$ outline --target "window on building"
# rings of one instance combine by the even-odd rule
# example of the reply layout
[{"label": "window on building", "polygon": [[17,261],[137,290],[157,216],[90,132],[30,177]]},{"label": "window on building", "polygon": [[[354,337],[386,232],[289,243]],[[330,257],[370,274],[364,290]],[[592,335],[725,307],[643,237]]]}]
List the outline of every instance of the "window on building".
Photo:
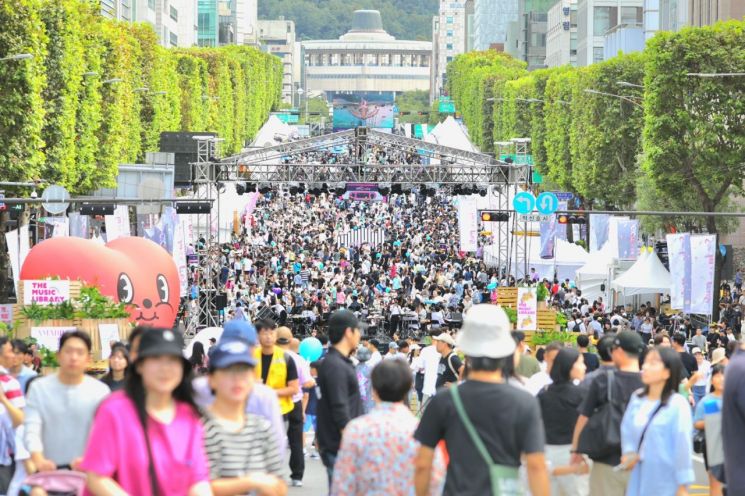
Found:
[{"label": "window on building", "polygon": [[178,21],[178,10],[171,5],[170,8],[170,16],[172,20],[177,21]]},{"label": "window on building", "polygon": [[453,30],[448,30],[447,29],[446,34],[448,37],[452,37],[453,35]]},{"label": "window on building", "polygon": [[636,24],[641,25],[643,22],[643,7],[621,7],[621,24]]},{"label": "window on building", "polygon": [[446,45],[446,49],[448,50],[452,50],[453,48],[453,44],[451,43],[447,43]]},{"label": "window on building", "polygon": [[170,35],[170,42],[171,46],[176,47],[178,46],[178,37],[175,33],[171,32]]},{"label": "window on building", "polygon": [[446,58],[446,62],[449,63],[453,60],[453,57],[451,56],[447,56]]},{"label": "window on building", "polygon": [[602,62],[604,59],[604,47],[594,47],[593,50],[593,63]]},{"label": "window on building", "polygon": [[148,6],[150,9],[155,10],[156,6],[156,1],[154,0],[148,0]]},{"label": "window on building", "polygon": [[454,18],[452,16],[448,16],[447,18],[446,16],[446,21],[448,24],[452,24],[454,22]]},{"label": "window on building", "polygon": [[602,36],[610,29],[617,25],[617,7],[594,7],[593,30],[593,34],[596,36]]}]

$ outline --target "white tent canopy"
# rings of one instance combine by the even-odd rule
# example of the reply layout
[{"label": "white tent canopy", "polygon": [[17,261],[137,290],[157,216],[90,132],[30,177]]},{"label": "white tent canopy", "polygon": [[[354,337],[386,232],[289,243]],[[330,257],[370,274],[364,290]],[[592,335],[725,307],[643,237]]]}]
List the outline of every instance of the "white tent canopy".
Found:
[{"label": "white tent canopy", "polygon": [[279,144],[290,137],[294,132],[291,126],[283,122],[275,115],[270,115],[269,117],[257,134],[256,137],[252,143],[252,147],[263,147],[274,146]]},{"label": "white tent canopy", "polygon": [[[559,280],[569,279],[574,280],[575,272],[587,262],[589,255],[581,246],[557,238],[554,252],[555,258],[546,259],[540,258],[541,244],[539,238],[530,238],[527,247],[528,269],[535,268],[536,272],[540,278],[554,279],[554,270]],[[485,262],[495,264],[498,251],[498,245],[485,246]],[[522,276],[522,268],[517,268],[513,253],[512,259],[513,275]]]},{"label": "white tent canopy", "polygon": [[477,152],[479,151],[471,142],[466,132],[463,128],[452,116],[448,116],[444,121],[440,123],[425,137],[424,141],[430,143],[472,152]]},{"label": "white tent canopy", "polygon": [[620,292],[625,296],[644,294],[669,293],[671,283],[670,274],[664,266],[656,254],[645,249],[639,258],[628,270],[618,277],[612,283],[612,288]]}]

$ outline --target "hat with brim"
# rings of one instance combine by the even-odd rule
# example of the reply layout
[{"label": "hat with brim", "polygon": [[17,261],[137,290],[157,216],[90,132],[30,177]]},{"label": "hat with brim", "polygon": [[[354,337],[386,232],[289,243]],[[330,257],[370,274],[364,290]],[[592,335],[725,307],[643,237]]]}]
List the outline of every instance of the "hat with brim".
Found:
[{"label": "hat with brim", "polygon": [[152,328],[145,331],[141,336],[137,353],[137,362],[149,357],[164,356],[177,356],[185,359],[183,355],[184,345],[183,337],[180,332],[169,329]]},{"label": "hat with brim", "polygon": [[454,339],[447,333],[441,333],[441,334],[432,338],[435,341],[440,341],[445,343],[451,346],[451,347],[455,347],[456,343]]},{"label": "hat with brim", "polygon": [[243,364],[253,367],[257,364],[257,360],[253,357],[249,343],[242,339],[238,338],[229,338],[220,341],[220,343],[211,349],[209,354],[210,362],[210,367],[214,369],[225,369],[237,364]]},{"label": "hat with brim", "polygon": [[501,307],[489,304],[480,304],[472,307],[467,313],[464,318],[461,330],[458,336],[457,345],[464,355],[472,357],[501,358],[509,356],[514,353],[516,346],[515,342],[511,335],[511,325],[508,317]]},{"label": "hat with brim", "polygon": [[711,365],[713,366],[723,361],[726,357],[726,350],[723,348],[718,348],[712,351],[711,361]]}]

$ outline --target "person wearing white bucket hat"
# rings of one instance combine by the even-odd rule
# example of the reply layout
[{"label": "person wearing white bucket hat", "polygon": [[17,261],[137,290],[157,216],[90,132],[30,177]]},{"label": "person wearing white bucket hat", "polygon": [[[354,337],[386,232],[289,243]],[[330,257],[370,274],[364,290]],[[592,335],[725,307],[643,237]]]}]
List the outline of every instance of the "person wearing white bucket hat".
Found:
[{"label": "person wearing white bucket hat", "polygon": [[465,316],[461,332],[457,339],[457,346],[465,354],[468,374],[465,382],[441,391],[433,397],[423,415],[414,437],[421,443],[416,462],[415,486],[417,495],[428,494],[430,476],[436,447],[440,441],[445,440],[450,459],[443,495],[474,496],[518,493],[520,489],[518,470],[521,464],[521,456],[525,458],[530,491],[533,496],[547,496],[549,492],[549,479],[544,453],[544,433],[539,405],[531,395],[506,383],[508,373],[514,366],[515,343],[510,333],[511,327],[508,317],[500,307],[488,304],[480,304],[473,307]]}]

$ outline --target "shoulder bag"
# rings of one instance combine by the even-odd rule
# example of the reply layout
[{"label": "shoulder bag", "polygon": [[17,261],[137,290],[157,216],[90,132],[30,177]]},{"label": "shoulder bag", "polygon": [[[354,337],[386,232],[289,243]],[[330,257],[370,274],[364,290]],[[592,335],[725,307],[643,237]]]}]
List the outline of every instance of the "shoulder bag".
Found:
[{"label": "shoulder bag", "polygon": [[523,492],[520,485],[518,468],[495,464],[487,449],[470,420],[465,410],[458,391],[459,386],[452,386],[450,390],[457,413],[468,433],[470,438],[484,462],[488,467],[491,485],[491,496],[522,496]]}]

